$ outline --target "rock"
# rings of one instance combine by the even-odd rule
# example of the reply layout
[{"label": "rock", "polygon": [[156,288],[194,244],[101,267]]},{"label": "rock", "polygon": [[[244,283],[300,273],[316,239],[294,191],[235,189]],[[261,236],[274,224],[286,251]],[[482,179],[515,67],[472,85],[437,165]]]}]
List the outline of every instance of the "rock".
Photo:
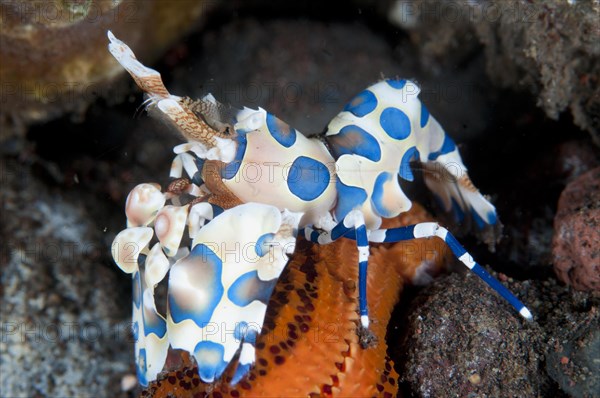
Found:
[{"label": "rock", "polygon": [[82,114],[90,103],[100,97],[107,99],[117,96],[121,98],[125,92],[109,88],[109,84],[117,75],[125,75],[123,70],[108,52],[106,31],[110,29],[134,48],[137,54],[144,57],[147,62],[156,58],[171,44],[190,30],[204,12],[217,2],[206,1],[190,2],[174,5],[168,2],[147,2],[136,0],[99,1],[69,1],[57,0],[41,2],[15,0],[0,3],[0,12],[2,16],[2,29],[0,33],[0,78],[2,82],[0,122],[0,143],[10,137],[23,135],[27,125],[55,118],[67,112]]},{"label": "rock", "polygon": [[109,261],[101,225],[91,219],[84,207],[82,198],[71,193],[56,194],[46,187],[21,164],[2,157],[2,188],[0,195],[3,210],[0,228],[0,260],[1,290],[0,389],[2,397],[59,396],[120,396],[121,377],[132,371],[132,343],[129,330],[131,305],[128,297],[131,284],[120,276]]},{"label": "rock", "polygon": [[400,374],[413,396],[424,397],[457,396],[465,397],[476,396],[509,396],[536,397],[545,383],[544,376],[540,374],[541,360],[538,336],[540,328],[534,323],[528,324],[471,272],[463,276],[455,273],[432,284],[418,295],[408,317],[406,335],[400,347],[403,368]]},{"label": "rock", "polygon": [[560,387],[572,397],[581,398],[598,396],[600,389],[600,354],[600,326],[597,322],[585,322],[577,326],[575,330],[568,329],[562,339],[554,339],[550,342],[556,347],[547,354],[546,368],[549,375],[558,383]]},{"label": "rock", "polygon": [[570,183],[562,193],[559,199],[557,212],[554,223],[553,254],[555,271],[560,280],[571,285],[576,289],[600,291],[600,238],[600,166],[582,175]]},{"label": "rock", "polygon": [[499,274],[500,280],[524,302],[533,313],[534,321],[526,324],[495,294],[470,273],[465,276],[455,274],[436,280],[428,287],[420,291],[410,305],[408,319],[396,321],[405,329],[404,337],[395,350],[399,355],[405,388],[412,396],[425,397],[450,396],[471,396],[568,397],[596,397],[600,380],[598,358],[600,330],[600,297],[591,292],[574,291],[571,287],[562,285],[555,279],[518,282]]},{"label": "rock", "polygon": [[600,296],[593,292],[585,291],[576,291],[570,286],[561,285],[556,279],[552,278],[545,281],[537,281],[529,284],[528,288],[524,292],[524,302],[530,303],[536,320],[541,326],[539,337],[543,356],[545,360],[544,370],[557,385],[551,387],[551,396],[560,396],[558,388],[566,393],[570,397],[597,397],[600,390],[600,364],[598,360],[600,353]]},{"label": "rock", "polygon": [[600,63],[596,62],[600,54],[600,32],[599,25],[600,3],[592,1],[541,0],[489,1],[465,0],[444,1],[432,0],[396,0],[389,12],[389,20],[409,31],[412,42],[421,48],[420,56],[424,65],[441,60],[447,63],[457,63],[468,60],[482,44],[485,52],[488,76],[500,86],[521,90],[526,87],[537,99],[537,103],[550,118],[557,119],[562,112],[570,111],[576,125],[590,133],[596,144],[600,146],[600,85],[598,81],[600,74]]}]

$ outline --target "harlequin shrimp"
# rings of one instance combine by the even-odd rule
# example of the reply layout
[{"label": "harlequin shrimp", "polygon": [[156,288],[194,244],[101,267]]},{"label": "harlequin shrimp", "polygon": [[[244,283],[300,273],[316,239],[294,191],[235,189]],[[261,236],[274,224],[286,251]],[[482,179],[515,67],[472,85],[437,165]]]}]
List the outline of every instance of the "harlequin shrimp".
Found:
[{"label": "harlequin shrimp", "polygon": [[[217,380],[237,357],[237,368],[231,383],[238,383],[254,363],[254,345],[263,323],[268,299],[294,248],[297,234],[316,244],[327,244],[343,237],[355,240],[359,254],[358,279],[360,325],[364,336],[368,336],[367,274],[370,242],[396,242],[434,236],[443,240],[457,258],[512,305],[528,321],[533,315],[517,298],[480,266],[447,229],[434,222],[381,230],[382,218],[391,218],[409,210],[413,204],[400,188],[399,179],[413,181],[411,162],[418,161],[431,173],[425,173],[425,183],[447,210],[491,238],[499,228],[495,207],[473,186],[455,144],[418,98],[419,87],[408,79],[385,79],[360,92],[329,124],[324,134],[308,138],[261,108],[236,110],[221,104],[210,94],[197,101],[169,94],[158,72],[141,64],[127,45],[108,32],[109,50],[146,94],[146,109],[180,133],[188,141],[174,148],[175,155],[170,175],[174,180],[164,193],[154,184],[137,185],[128,197],[126,207],[128,228],[116,236],[112,254],[122,270],[132,274],[134,286],[133,315],[139,380],[144,385],[155,379],[164,364],[168,347],[189,351],[196,358],[201,379],[206,382]],[[168,275],[167,316],[160,315],[154,301],[154,287]],[[223,191],[235,198],[227,211],[209,203],[209,197]]]}]

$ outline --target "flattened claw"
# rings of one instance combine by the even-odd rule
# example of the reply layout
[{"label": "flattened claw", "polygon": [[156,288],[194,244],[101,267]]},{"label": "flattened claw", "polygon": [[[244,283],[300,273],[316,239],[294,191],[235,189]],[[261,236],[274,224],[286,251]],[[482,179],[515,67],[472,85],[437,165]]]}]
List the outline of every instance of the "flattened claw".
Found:
[{"label": "flattened claw", "polygon": [[164,205],[166,200],[165,196],[161,191],[161,187],[157,184],[142,183],[136,186],[128,195],[126,203],[125,210],[129,227],[147,226],[149,224],[153,221],[157,213]]},{"label": "flattened claw", "polygon": [[138,260],[139,256],[145,249],[152,238],[153,234],[152,228],[146,227],[136,227],[132,228],[128,228],[120,232],[114,239],[111,249],[113,258],[116,264],[120,267],[123,272],[131,274],[138,269]]},{"label": "flattened claw", "polygon": [[216,379],[220,377],[225,370],[228,364],[224,359],[224,348],[222,344],[209,341],[202,341],[197,344],[193,354],[198,364],[198,370],[200,377],[204,382],[211,383]]},{"label": "flattened claw", "polygon": [[162,369],[166,360],[169,345],[166,330],[166,323],[164,317],[157,312],[152,288],[147,288],[144,279],[145,279],[143,271],[138,271],[133,276],[134,301],[132,318],[135,343],[136,367],[138,380],[141,385],[147,386],[150,381],[156,380],[158,374]]},{"label": "flattened claw", "polygon": [[[288,260],[285,247],[294,236],[300,217],[282,216],[277,207],[255,203],[248,203],[229,209],[218,215],[203,227],[195,231],[190,255],[180,260],[172,266],[169,277],[167,327],[170,342],[173,348],[186,350],[196,357],[201,380],[211,382],[220,376],[241,348],[236,377],[239,381],[249,370],[255,359],[254,344],[264,321],[267,303],[279,276]],[[214,210],[207,205],[198,204],[194,218],[213,218]],[[284,220],[293,224],[283,224]]]},{"label": "flattened claw", "polygon": [[212,220],[215,216],[214,206],[206,202],[198,203],[192,206],[188,218],[188,228],[189,236],[192,240],[203,226],[204,226],[207,221]]},{"label": "flattened claw", "polygon": [[156,243],[149,252],[145,262],[145,277],[146,285],[152,287],[163,280],[169,270],[170,265],[169,261],[163,252],[159,243]]},{"label": "flattened claw", "polygon": [[175,256],[179,247],[183,234],[186,223],[189,207],[188,205],[180,207],[178,206],[166,205],[158,213],[155,220],[154,227],[156,235],[159,240],[161,245],[168,257]]},{"label": "flattened claw", "polygon": [[242,346],[238,362],[238,365],[234,374],[231,381],[231,385],[235,385],[249,372],[252,365],[255,362],[256,352],[254,345],[249,343],[243,343]]}]

